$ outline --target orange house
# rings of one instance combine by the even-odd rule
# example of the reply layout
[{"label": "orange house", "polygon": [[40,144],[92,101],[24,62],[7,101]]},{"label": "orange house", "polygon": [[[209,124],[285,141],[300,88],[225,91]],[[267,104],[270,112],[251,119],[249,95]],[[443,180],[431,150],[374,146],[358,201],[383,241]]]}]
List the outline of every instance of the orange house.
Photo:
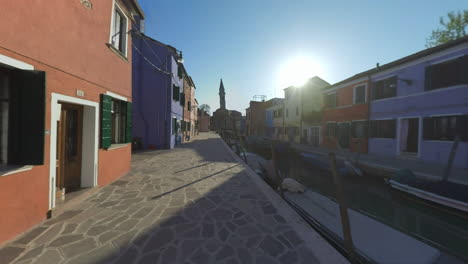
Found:
[{"label": "orange house", "polygon": [[0,194],[0,245],[52,215],[69,194],[75,191],[106,185],[129,171],[131,159],[131,109],[132,93],[131,80],[132,42],[128,32],[144,15],[136,0],[91,0],[73,1],[54,0],[48,1],[5,1],[2,5],[2,15],[0,19],[0,31],[2,35],[0,42]]},{"label": "orange house", "polygon": [[367,148],[369,109],[368,110],[369,80],[368,73],[365,72],[330,86],[323,90],[324,101],[323,122],[323,129],[322,142],[323,146],[332,148],[349,150],[355,152],[360,152],[367,153]]}]

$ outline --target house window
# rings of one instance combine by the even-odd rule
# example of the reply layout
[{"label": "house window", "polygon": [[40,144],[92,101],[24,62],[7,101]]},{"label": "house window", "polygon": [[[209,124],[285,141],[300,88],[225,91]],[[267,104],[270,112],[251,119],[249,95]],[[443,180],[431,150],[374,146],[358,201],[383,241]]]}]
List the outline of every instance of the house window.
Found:
[{"label": "house window", "polygon": [[184,93],[180,93],[180,104],[183,108],[185,105],[185,94]]},{"label": "house window", "polygon": [[353,121],[351,124],[352,128],[351,129],[353,138],[366,138],[367,136],[367,121]]},{"label": "house window", "polygon": [[338,123],[327,123],[326,128],[326,136],[328,136],[332,137],[336,136],[337,124]]},{"label": "house window", "polygon": [[123,13],[117,5],[115,5],[111,30],[111,35],[110,44],[117,50],[124,55],[126,55],[127,43],[127,31],[126,33],[127,25],[127,19]]},{"label": "house window", "polygon": [[9,79],[7,75],[3,75],[0,71],[0,129],[0,165],[5,165],[8,161],[8,141],[9,119],[9,90],[10,90],[9,83]]},{"label": "house window", "polygon": [[395,97],[397,94],[397,78],[398,77],[395,76],[379,81],[373,83],[372,92],[372,96],[373,100],[383,99],[384,98]]},{"label": "house window", "polygon": [[333,94],[329,94],[325,96],[325,106],[329,108],[333,108],[336,107],[336,93],[331,93]]},{"label": "house window", "polygon": [[425,74],[425,90],[431,90],[450,87],[455,85],[468,84],[468,56],[464,56],[459,58],[445,62],[426,67]]},{"label": "house window", "polygon": [[191,103],[189,100],[187,103],[187,110],[190,111],[192,110]]},{"label": "house window", "polygon": [[178,127],[178,123],[176,122],[178,122],[176,117],[173,117],[172,120],[172,134],[175,135],[177,131]]},{"label": "house window", "polygon": [[449,141],[453,141],[458,134],[461,141],[468,141],[468,115],[460,115],[458,116],[452,116],[432,117],[424,118],[423,129],[423,136],[424,140],[434,140]]},{"label": "house window", "polygon": [[112,99],[112,106],[111,110],[112,120],[112,124],[111,128],[112,134],[112,141],[111,139],[112,144],[117,144],[126,143],[126,139],[125,135],[126,129],[126,115],[127,117],[126,104],[127,102],[115,99]]},{"label": "house window", "polygon": [[173,100],[178,101],[180,100],[180,90],[179,86],[175,85],[173,85]]},{"label": "house window", "polygon": [[396,134],[396,120],[373,120],[371,121],[370,122],[370,137],[373,138],[395,138]]},{"label": "house window", "polygon": [[24,70],[16,69],[12,71],[8,69],[0,67],[0,166],[13,165],[40,165],[44,164],[44,154],[45,106],[45,73],[40,71]]},{"label": "house window", "polygon": [[354,104],[362,104],[366,102],[366,87],[365,85],[361,85],[354,88]]}]

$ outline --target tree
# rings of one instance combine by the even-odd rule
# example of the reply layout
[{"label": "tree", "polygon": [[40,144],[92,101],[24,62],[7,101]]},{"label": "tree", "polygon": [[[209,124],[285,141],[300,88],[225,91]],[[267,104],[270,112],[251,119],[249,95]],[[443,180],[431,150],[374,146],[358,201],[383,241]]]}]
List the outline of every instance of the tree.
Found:
[{"label": "tree", "polygon": [[440,22],[442,28],[440,29],[433,30],[431,36],[426,39],[426,47],[430,48],[447,42],[453,40],[466,36],[466,34],[468,27],[468,10],[461,11],[455,12],[450,12],[447,14],[447,18],[441,17]]},{"label": "tree", "polygon": [[211,109],[209,105],[207,104],[203,104],[199,106],[199,110],[208,114],[210,114],[210,109]]}]

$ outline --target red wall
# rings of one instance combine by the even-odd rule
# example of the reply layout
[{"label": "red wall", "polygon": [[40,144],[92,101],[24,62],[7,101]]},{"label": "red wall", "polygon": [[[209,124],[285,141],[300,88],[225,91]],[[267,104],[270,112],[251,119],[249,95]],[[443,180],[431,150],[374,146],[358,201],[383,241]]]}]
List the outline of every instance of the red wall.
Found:
[{"label": "red wall", "polygon": [[[0,31],[3,35],[0,39],[0,54],[31,64],[37,70],[47,71],[46,79],[47,98],[46,105],[46,130],[51,131],[51,92],[76,97],[76,89],[85,91],[83,99],[99,102],[101,94],[109,91],[125,96],[131,101],[131,38],[128,43],[128,61],[123,60],[105,45],[109,40],[112,6],[112,0],[92,1],[93,9],[86,9],[77,1],[54,0],[45,2],[37,0],[35,1],[7,1],[2,4],[2,10],[9,10],[0,16]],[[35,166],[30,170],[5,176],[0,176],[0,226],[0,244],[15,237],[46,218],[48,209],[49,181],[50,135],[45,134],[45,165]],[[98,182],[100,186],[107,184],[128,172],[131,164],[131,145],[111,150],[99,150],[98,157],[99,161]]]},{"label": "red wall", "polygon": [[[327,147],[337,148],[337,138],[335,137],[326,136],[326,124],[331,121],[338,122],[349,122],[355,120],[368,120],[369,115],[368,110],[368,97],[365,104],[359,104],[353,105],[353,87],[362,84],[368,84],[367,81],[351,83],[350,85],[337,90],[337,108],[325,108],[323,112],[323,121],[322,125],[323,137],[323,145]],[[350,150],[357,152],[367,152],[367,139],[351,138],[350,143]],[[367,85],[367,95],[369,95],[369,85]]]}]

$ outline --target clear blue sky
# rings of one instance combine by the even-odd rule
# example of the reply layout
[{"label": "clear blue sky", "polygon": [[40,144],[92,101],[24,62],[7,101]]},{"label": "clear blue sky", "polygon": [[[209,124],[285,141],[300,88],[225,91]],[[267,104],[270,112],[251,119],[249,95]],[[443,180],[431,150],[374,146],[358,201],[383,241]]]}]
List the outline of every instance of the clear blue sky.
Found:
[{"label": "clear blue sky", "polygon": [[177,48],[183,52],[186,68],[197,86],[196,95],[199,104],[210,104],[212,111],[219,108],[218,90],[221,77],[226,89],[227,108],[238,110],[243,113],[254,95],[259,94],[267,95],[267,99],[275,97],[283,97],[282,88],[278,83],[278,70],[289,58],[303,54],[313,58],[320,69],[320,77],[330,83],[334,83],[375,66],[377,62],[383,64],[416,52],[425,49],[425,39],[430,35],[431,31],[439,26],[439,17],[450,11],[468,9],[466,0],[358,0],[354,1],[346,0],[230,0],[139,0],[146,15],[145,33],[149,36]]}]

